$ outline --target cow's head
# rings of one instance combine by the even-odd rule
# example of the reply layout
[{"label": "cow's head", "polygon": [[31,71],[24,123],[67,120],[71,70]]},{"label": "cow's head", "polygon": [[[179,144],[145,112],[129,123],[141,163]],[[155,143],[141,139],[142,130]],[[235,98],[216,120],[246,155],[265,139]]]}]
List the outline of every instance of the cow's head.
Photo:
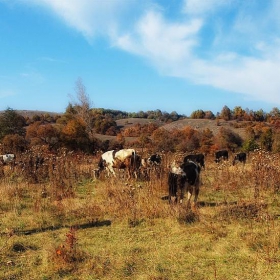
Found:
[{"label": "cow's head", "polygon": [[100,158],[98,165],[98,170],[101,171],[105,169],[106,165],[106,161],[102,158]]}]

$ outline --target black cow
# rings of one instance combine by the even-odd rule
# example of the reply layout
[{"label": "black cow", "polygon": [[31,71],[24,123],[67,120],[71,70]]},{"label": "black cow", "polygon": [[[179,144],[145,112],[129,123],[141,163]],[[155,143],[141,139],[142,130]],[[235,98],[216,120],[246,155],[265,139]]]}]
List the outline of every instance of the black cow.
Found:
[{"label": "black cow", "polygon": [[228,160],[228,151],[226,150],[219,150],[221,151],[217,151],[215,154],[215,162],[218,162],[216,163],[220,162],[221,158],[223,160]]},{"label": "black cow", "polygon": [[194,191],[194,203],[196,204],[198,197],[199,193],[200,179],[200,166],[196,163],[191,161],[187,161],[180,165],[173,164],[172,168],[168,175],[169,198],[169,202],[172,203],[172,197],[175,197],[175,203],[179,202],[178,201],[178,196],[180,191],[180,203],[182,203],[184,197],[184,193],[187,191],[188,195],[187,202],[187,207],[191,206],[190,205],[190,200]]},{"label": "black cow", "polygon": [[154,154],[150,156],[147,160],[148,164],[153,165],[160,165],[161,163],[161,156],[158,154]]},{"label": "black cow", "polygon": [[185,156],[184,161],[184,162],[193,161],[199,164],[201,164],[199,165],[205,169],[205,162],[204,160],[205,158],[203,154],[192,154]]},{"label": "black cow", "polygon": [[233,164],[234,166],[237,161],[244,163],[243,164],[247,163],[246,162],[246,154],[245,152],[241,152],[241,153],[236,154],[233,160]]}]

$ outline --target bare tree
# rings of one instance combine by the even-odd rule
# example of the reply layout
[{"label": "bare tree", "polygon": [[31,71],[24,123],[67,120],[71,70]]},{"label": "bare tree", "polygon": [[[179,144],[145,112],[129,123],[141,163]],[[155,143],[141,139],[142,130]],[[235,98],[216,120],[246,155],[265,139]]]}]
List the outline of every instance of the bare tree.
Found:
[{"label": "bare tree", "polygon": [[88,135],[90,140],[94,139],[94,134],[92,116],[91,111],[92,105],[92,101],[91,101],[89,96],[86,91],[86,87],[85,87],[81,78],[79,77],[76,82],[75,90],[76,94],[77,101],[74,101],[73,103],[75,107],[77,113],[78,119],[79,117],[82,122],[84,122],[86,128],[86,132]]}]

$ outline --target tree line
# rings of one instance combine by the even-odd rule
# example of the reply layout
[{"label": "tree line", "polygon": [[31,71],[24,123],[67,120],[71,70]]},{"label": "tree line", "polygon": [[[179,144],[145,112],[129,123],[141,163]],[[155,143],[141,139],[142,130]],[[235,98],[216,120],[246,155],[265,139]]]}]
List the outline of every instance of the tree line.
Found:
[{"label": "tree line", "polygon": [[[35,145],[44,145],[53,150],[63,147],[71,150],[89,153],[94,153],[99,150],[119,149],[128,145],[144,149],[158,151],[177,151],[188,152],[199,151],[205,153],[210,153],[215,150],[225,148],[235,151],[239,150],[250,151],[260,148],[270,151],[280,152],[280,112],[279,108],[273,108],[271,112],[266,113],[262,110],[254,111],[237,106],[231,111],[226,105],[215,116],[211,111],[195,110],[189,117],[181,115],[174,111],[169,113],[158,110],[134,113],[92,107],[90,99],[82,82],[78,80],[76,86],[77,101],[70,102],[64,113],[59,115],[43,114],[24,117],[11,108],[7,108],[0,116],[0,140],[2,153],[11,152],[20,152],[26,150]],[[162,125],[186,118],[195,119],[208,119],[215,120],[218,132],[214,133],[208,127],[204,130],[198,130],[188,126],[182,129],[165,130]],[[118,126],[116,121],[128,118],[138,118],[152,120],[146,124],[138,124],[125,128]],[[243,129],[246,135],[242,137],[229,127]],[[116,136],[111,140],[104,140],[96,135]],[[219,125],[224,121],[229,122],[231,126],[226,128]],[[128,144],[128,137],[134,137],[130,139]]]}]

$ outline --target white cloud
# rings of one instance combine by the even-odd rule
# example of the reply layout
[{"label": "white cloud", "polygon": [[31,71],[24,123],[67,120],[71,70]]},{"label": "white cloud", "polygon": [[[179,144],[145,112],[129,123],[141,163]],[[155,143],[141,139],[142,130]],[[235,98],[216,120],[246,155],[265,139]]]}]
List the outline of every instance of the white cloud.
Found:
[{"label": "white cloud", "polygon": [[[155,69],[166,75],[181,77],[197,84],[205,84],[232,92],[241,93],[256,99],[280,103],[280,82],[277,74],[280,67],[279,34],[280,21],[278,16],[280,7],[279,0],[255,1],[223,0],[184,0],[182,12],[185,18],[180,13],[180,21],[171,18],[167,19],[164,15],[164,10],[156,9],[157,5],[144,9],[144,5],[140,5],[139,1],[115,0],[108,1],[86,0],[17,0],[25,3],[43,5],[50,9],[66,23],[80,32],[89,40],[97,35],[107,36],[111,45],[144,58],[152,64]],[[205,34],[209,37],[206,45],[202,45],[203,40],[202,36],[204,28],[213,32]],[[227,8],[227,14],[223,9]],[[153,0],[146,0],[147,3]]]},{"label": "white cloud", "polygon": [[120,17],[123,12],[129,7],[135,3],[135,0],[125,1],[127,0],[114,0],[110,1],[96,0],[14,0],[22,3],[36,5],[45,7],[51,10],[55,14],[63,20],[66,24],[82,33],[87,39],[90,39],[97,35],[104,35],[117,25],[121,19]]},{"label": "white cloud", "polygon": [[191,51],[197,43],[196,35],[202,24],[201,20],[195,19],[182,23],[167,22],[159,12],[149,11],[142,17],[136,25],[134,30],[132,32],[116,38],[115,45],[116,46],[122,49],[144,57],[153,63],[155,67],[162,68],[159,70],[164,70],[166,74],[169,74],[165,68],[172,68],[175,64],[180,64],[183,60],[187,60],[191,55]]}]

